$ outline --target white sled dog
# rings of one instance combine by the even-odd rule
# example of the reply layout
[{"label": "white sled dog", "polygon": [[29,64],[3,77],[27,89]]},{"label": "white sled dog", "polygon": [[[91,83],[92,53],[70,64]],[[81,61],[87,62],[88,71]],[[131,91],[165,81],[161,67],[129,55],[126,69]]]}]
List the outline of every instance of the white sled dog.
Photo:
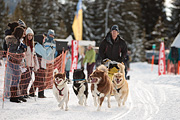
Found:
[{"label": "white sled dog", "polygon": [[64,109],[64,103],[65,105],[65,111],[68,111],[68,107],[69,95],[69,90],[67,85],[67,81],[65,75],[65,73],[61,74],[63,73],[58,73],[58,71],[59,70],[55,69],[53,74],[54,74],[53,90],[53,93],[56,98],[56,100],[57,100],[59,104],[57,105],[62,109]]}]

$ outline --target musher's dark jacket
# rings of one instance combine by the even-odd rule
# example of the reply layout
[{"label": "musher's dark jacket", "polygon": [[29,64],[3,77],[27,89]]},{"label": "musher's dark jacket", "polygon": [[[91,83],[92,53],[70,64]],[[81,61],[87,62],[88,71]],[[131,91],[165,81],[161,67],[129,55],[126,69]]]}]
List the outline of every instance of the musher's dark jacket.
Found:
[{"label": "musher's dark jacket", "polygon": [[110,31],[105,38],[101,43],[99,49],[99,53],[102,59],[102,60],[107,58],[113,61],[122,62],[123,62],[124,59],[127,53],[127,46],[124,40],[118,35],[115,41],[113,40]]}]

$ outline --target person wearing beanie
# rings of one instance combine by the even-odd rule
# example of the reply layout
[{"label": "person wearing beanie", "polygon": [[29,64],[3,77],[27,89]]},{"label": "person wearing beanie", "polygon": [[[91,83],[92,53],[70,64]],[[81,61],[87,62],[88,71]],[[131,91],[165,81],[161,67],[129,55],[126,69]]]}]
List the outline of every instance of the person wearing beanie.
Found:
[{"label": "person wearing beanie", "polygon": [[110,30],[110,32],[108,32],[106,36],[102,42],[100,43],[99,50],[100,58],[101,56],[102,60],[109,59],[112,61],[121,62],[119,63],[123,62],[126,56],[127,52],[127,46],[124,40],[120,37],[119,32],[119,30],[118,25],[113,25]]},{"label": "person wearing beanie", "polygon": [[24,28],[25,30],[27,26],[26,25],[24,21],[20,19],[18,20],[19,26],[20,26]]},{"label": "person wearing beanie", "polygon": [[[8,23],[8,27],[10,27],[6,30],[5,31],[5,36],[10,35],[11,35],[16,27],[19,26],[18,22],[15,21],[15,22]],[[7,45],[5,39],[3,42],[3,50],[6,51],[7,51]],[[6,57],[6,54],[3,55]]]},{"label": "person wearing beanie", "polygon": [[28,96],[34,97],[35,95],[36,88],[38,88],[38,97],[41,98],[47,98],[44,95],[44,89],[47,87],[45,86],[44,85],[46,74],[45,75],[46,71],[46,59],[49,57],[53,50],[52,47],[46,48],[44,48],[45,36],[41,35],[36,35],[34,38],[35,42],[36,40],[37,42],[35,46],[35,52],[38,58],[39,68],[35,73],[35,80],[32,86],[31,87],[29,93],[31,94]]},{"label": "person wearing beanie", "polygon": [[51,55],[46,59],[50,61],[54,60],[56,49],[56,42],[54,40],[55,33],[54,30],[50,29],[48,31],[47,37],[46,37],[44,45],[46,49],[47,48],[52,47],[53,49],[53,53],[52,51]]},{"label": "person wearing beanie", "polygon": [[21,90],[19,90],[19,85],[21,74],[21,63],[24,58],[24,54],[23,54],[25,50],[24,49],[20,44],[20,40],[23,36],[24,32],[24,29],[21,27],[19,26],[15,28],[14,32],[10,35],[6,36],[5,40],[9,50],[9,53],[7,59],[7,64],[5,78],[5,93],[7,93],[6,95],[9,95],[8,93],[10,93],[10,97],[10,102],[14,102],[19,103],[22,101],[25,102],[27,101],[23,98],[19,96],[21,96]]},{"label": "person wearing beanie", "polygon": [[[56,48],[56,43],[54,39],[55,34],[54,30],[50,29],[49,29],[47,34],[47,38],[45,40],[44,46],[47,50],[50,46],[53,50],[50,55],[51,56],[47,57],[48,62],[47,63],[47,69],[46,73],[48,73],[45,75],[49,76],[52,76],[53,74],[53,70],[52,72],[51,67],[53,63],[54,62],[50,62],[53,61],[56,56],[57,53]],[[46,77],[46,83],[48,81],[52,81],[53,77]],[[49,84],[47,84],[47,87],[51,85]]]},{"label": "person wearing beanie", "polygon": [[119,29],[117,25],[113,25],[111,28],[110,32],[108,33],[107,34],[105,38],[100,44],[99,49],[100,55],[102,59],[106,59],[107,58],[113,61],[116,61],[122,63],[127,53],[127,46],[125,42],[119,35]]},{"label": "person wearing beanie", "polygon": [[[12,35],[13,31],[14,33],[15,28],[19,26],[19,23],[16,21],[8,23],[7,27],[8,25],[8,29],[5,30],[5,37],[3,40],[3,60],[5,64],[7,60],[7,54],[8,46],[7,46],[5,38],[8,37],[6,36]],[[9,94],[7,95],[8,96],[9,96]],[[6,81],[6,80],[5,79],[5,81]],[[8,86],[9,86],[9,85],[8,84]],[[7,87],[7,86],[6,85],[6,87]],[[6,95],[5,95],[5,96],[6,96]]]},{"label": "person wearing beanie", "polygon": [[27,94],[27,89],[31,79],[31,75],[33,70],[37,70],[39,66],[37,59],[37,57],[35,53],[34,42],[34,33],[33,31],[29,26],[26,30],[26,34],[24,42],[25,45],[27,46],[25,54],[25,63],[26,63],[25,65],[26,71],[23,72],[21,76],[20,88],[22,92],[22,94],[24,98],[28,98],[29,96]]}]

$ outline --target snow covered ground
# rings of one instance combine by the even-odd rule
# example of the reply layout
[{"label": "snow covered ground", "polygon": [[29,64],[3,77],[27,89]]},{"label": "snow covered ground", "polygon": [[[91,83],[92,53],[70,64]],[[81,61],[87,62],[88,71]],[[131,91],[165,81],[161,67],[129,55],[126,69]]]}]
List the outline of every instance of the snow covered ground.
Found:
[{"label": "snow covered ground", "polygon": [[93,100],[89,89],[88,106],[82,106],[78,105],[78,101],[72,89],[72,84],[68,84],[70,90],[69,111],[65,111],[60,109],[54,96],[51,89],[45,90],[45,95],[48,97],[44,99],[36,98],[32,98],[28,99],[26,103],[12,103],[7,99],[5,99],[4,108],[2,108],[3,103],[1,99],[0,104],[0,119],[3,120],[40,120],[38,119],[45,120],[93,120],[122,120],[120,119],[127,120],[180,120],[180,111],[179,113],[180,105],[180,75],[170,75],[158,76],[158,66],[154,65],[154,71],[151,71],[151,65],[146,63],[138,62],[140,63],[131,63],[131,71],[128,73],[132,79],[128,81],[129,85],[130,93],[126,105],[119,108],[115,99],[113,95],[111,98],[111,108],[107,108],[107,101],[105,100],[102,106],[101,111],[97,111],[97,108],[93,106]]}]

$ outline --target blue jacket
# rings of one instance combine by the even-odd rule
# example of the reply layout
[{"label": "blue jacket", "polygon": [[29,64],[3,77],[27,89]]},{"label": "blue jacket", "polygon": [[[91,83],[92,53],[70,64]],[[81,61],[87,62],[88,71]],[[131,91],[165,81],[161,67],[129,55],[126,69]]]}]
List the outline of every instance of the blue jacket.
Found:
[{"label": "blue jacket", "polygon": [[47,49],[52,46],[53,46],[53,52],[52,50],[51,55],[50,54],[47,58],[47,60],[51,60],[49,61],[54,60],[56,49],[56,41],[55,43],[54,38],[52,38],[48,36],[47,37],[45,40],[44,47]]},{"label": "blue jacket", "polygon": [[37,44],[35,46],[35,51],[38,55],[42,56],[43,60],[42,58],[41,63],[39,63],[42,68],[46,69],[46,61],[47,59],[51,54],[53,50],[52,50],[50,46],[48,49],[45,49],[41,44],[37,42]]},{"label": "blue jacket", "polygon": [[67,52],[66,57],[66,62],[65,69],[66,71],[70,71],[71,67],[71,56],[70,52]]},{"label": "blue jacket", "polygon": [[52,50],[50,46],[48,49],[45,49],[41,44],[37,42],[37,44],[35,46],[35,52],[40,55],[41,55],[43,59],[47,59],[47,57],[51,54]]}]

